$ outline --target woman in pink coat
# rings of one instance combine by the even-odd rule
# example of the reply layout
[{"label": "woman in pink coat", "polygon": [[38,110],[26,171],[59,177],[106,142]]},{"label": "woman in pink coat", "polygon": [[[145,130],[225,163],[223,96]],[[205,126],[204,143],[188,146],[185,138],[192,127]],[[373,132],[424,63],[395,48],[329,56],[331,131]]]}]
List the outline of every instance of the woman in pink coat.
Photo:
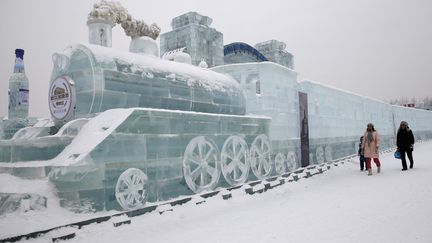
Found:
[{"label": "woman in pink coat", "polygon": [[365,160],[368,172],[368,175],[372,175],[371,164],[371,159],[373,159],[377,167],[377,173],[380,173],[380,168],[379,153],[378,153],[380,142],[380,137],[378,133],[375,129],[373,124],[369,123],[368,125],[367,123],[367,129],[363,137],[363,142],[362,146],[364,153]]}]

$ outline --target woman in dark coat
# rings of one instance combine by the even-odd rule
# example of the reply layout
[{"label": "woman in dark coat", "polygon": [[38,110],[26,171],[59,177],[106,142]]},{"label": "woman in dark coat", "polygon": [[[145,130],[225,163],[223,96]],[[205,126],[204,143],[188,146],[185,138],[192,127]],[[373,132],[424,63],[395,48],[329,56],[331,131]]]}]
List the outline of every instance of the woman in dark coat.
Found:
[{"label": "woman in dark coat", "polygon": [[413,159],[412,154],[414,142],[414,137],[412,132],[409,127],[407,122],[403,121],[402,121],[398,130],[397,135],[397,149],[400,151],[401,155],[402,166],[402,170],[407,170],[407,166],[405,154],[407,154],[408,158],[410,161],[410,168],[413,168]]}]

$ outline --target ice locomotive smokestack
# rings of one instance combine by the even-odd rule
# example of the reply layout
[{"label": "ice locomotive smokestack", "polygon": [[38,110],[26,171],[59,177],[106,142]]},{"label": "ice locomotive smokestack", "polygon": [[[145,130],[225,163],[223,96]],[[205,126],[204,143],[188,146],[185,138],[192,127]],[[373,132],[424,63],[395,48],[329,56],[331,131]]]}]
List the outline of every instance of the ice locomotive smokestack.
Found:
[{"label": "ice locomotive smokestack", "polygon": [[105,1],[103,1],[94,4],[93,9],[89,14],[87,24],[89,28],[89,41],[91,44],[95,44],[108,47],[112,47],[112,29],[115,25],[123,12],[127,13],[122,6],[118,3],[109,2]]}]

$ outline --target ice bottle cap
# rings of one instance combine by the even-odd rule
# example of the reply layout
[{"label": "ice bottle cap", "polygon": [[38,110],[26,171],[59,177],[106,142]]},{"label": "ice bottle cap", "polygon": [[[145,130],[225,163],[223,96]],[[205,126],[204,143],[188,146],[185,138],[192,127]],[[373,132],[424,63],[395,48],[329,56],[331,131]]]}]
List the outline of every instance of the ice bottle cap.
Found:
[{"label": "ice bottle cap", "polygon": [[23,49],[16,49],[15,52],[17,58],[21,58],[23,61],[24,51]]}]

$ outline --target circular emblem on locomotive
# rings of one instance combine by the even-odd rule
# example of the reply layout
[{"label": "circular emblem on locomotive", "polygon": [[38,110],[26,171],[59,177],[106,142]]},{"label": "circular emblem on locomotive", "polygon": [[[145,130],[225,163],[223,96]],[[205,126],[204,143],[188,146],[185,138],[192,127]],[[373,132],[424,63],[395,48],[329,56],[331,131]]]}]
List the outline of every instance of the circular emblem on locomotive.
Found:
[{"label": "circular emblem on locomotive", "polygon": [[74,99],[74,91],[73,82],[69,78],[65,77],[57,77],[52,83],[49,90],[49,105],[51,114],[53,118],[60,120],[65,120],[71,113],[73,109],[75,100]]}]

